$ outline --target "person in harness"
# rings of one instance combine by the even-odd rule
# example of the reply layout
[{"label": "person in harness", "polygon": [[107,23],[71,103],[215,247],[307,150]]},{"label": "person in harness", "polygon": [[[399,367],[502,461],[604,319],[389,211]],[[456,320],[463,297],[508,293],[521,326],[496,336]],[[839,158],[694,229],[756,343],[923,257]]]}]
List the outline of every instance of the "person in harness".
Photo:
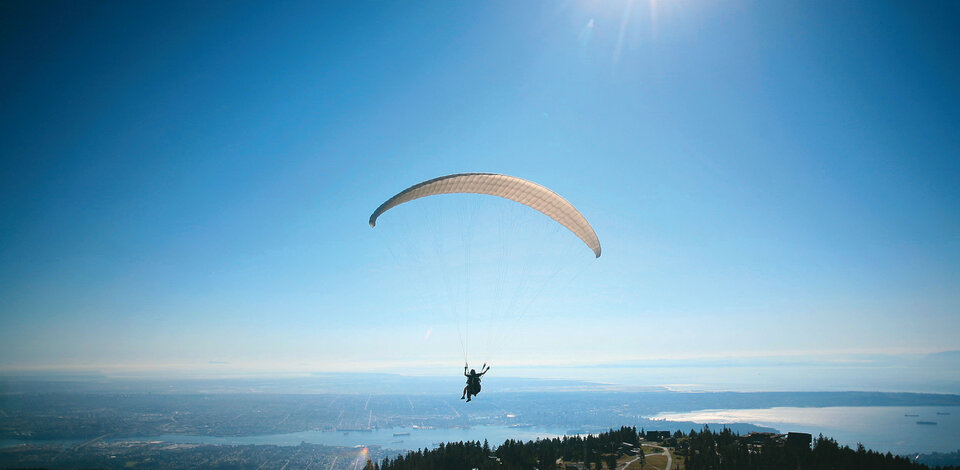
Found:
[{"label": "person in harness", "polygon": [[467,402],[471,401],[471,397],[479,394],[481,390],[481,384],[480,379],[484,374],[490,370],[490,367],[484,364],[480,373],[477,373],[474,369],[470,369],[469,374],[467,371],[468,366],[465,365],[464,370],[464,374],[467,378],[467,384],[464,388],[461,399],[466,399]]}]

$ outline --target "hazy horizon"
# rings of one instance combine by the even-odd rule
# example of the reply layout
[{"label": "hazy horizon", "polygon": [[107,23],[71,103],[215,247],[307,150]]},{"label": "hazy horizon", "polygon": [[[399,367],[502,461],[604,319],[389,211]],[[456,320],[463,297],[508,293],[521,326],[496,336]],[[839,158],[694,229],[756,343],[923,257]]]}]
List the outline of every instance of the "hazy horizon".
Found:
[{"label": "hazy horizon", "polygon": [[[500,366],[488,379],[492,384],[517,379],[542,380],[541,384],[574,381],[587,389],[604,390],[644,390],[761,392],[869,391],[960,394],[960,381],[946,372],[960,368],[960,351],[950,351],[937,354],[782,356],[775,357],[666,359],[597,364],[566,364],[527,366]],[[365,393],[390,393],[390,387],[383,391],[376,383],[376,377],[395,377],[391,381],[425,381],[426,386],[437,386],[438,379],[447,386],[460,382],[457,364],[383,368],[368,371],[297,369],[250,369],[227,363],[186,366],[179,365],[139,369],[130,366],[0,370],[0,393],[4,380],[61,380],[149,381],[174,381],[287,380],[348,376],[369,377],[372,381]]]}]

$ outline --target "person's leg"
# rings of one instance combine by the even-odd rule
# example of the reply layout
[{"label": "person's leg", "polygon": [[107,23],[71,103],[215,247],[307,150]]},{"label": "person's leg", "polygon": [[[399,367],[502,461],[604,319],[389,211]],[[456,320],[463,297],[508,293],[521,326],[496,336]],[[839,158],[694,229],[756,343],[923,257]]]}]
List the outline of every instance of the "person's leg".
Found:
[{"label": "person's leg", "polygon": [[469,386],[465,386],[463,392],[461,399],[464,399],[468,392],[468,390]]}]

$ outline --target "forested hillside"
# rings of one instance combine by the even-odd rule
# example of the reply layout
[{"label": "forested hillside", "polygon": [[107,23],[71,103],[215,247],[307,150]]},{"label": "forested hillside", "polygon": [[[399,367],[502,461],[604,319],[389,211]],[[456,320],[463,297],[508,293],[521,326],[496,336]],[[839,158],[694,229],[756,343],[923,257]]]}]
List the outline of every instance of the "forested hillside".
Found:
[{"label": "forested hillside", "polygon": [[[903,457],[868,450],[859,445],[856,449],[839,445],[835,440],[821,435],[813,439],[807,434],[780,435],[769,433],[753,433],[741,436],[727,429],[716,432],[708,428],[698,431],[668,433],[639,431],[634,427],[624,427],[596,435],[573,436],[524,442],[509,440],[493,448],[486,442],[460,442],[444,444],[435,449],[414,451],[379,463],[368,462],[367,468],[376,470],[535,469],[543,470],[577,468],[604,470],[625,467],[627,461],[634,461],[630,468],[644,468],[643,444],[655,439],[657,444],[668,447],[673,457],[673,467],[689,470],[845,470],[849,469],[892,470],[920,470],[932,468]],[[942,470],[953,469],[957,467],[933,467]]]}]

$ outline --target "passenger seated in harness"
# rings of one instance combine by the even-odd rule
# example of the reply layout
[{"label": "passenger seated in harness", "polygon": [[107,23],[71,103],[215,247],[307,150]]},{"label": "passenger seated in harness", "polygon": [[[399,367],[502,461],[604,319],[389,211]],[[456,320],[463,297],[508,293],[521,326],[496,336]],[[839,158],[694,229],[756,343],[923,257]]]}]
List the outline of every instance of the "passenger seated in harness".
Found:
[{"label": "passenger seated in harness", "polygon": [[469,374],[467,371],[468,366],[465,365],[464,370],[464,374],[467,378],[467,384],[464,388],[461,399],[465,398],[467,402],[471,401],[471,397],[479,394],[481,390],[481,376],[482,376],[491,369],[485,363],[481,373],[477,373],[474,369],[470,369]]}]

